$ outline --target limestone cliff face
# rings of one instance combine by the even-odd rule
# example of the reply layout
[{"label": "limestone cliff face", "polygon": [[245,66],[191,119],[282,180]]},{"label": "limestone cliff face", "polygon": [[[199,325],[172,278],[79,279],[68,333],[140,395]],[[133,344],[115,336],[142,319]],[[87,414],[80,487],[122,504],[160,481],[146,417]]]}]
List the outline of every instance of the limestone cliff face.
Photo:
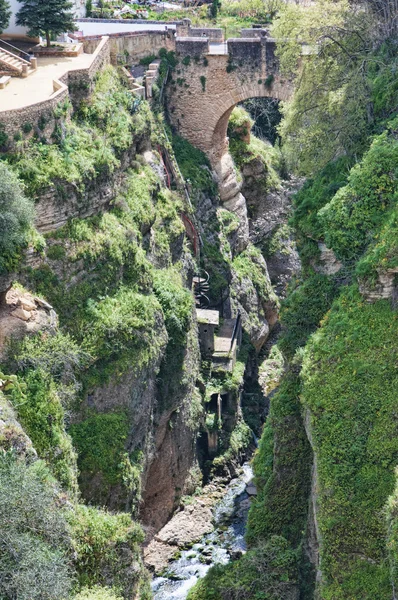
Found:
[{"label": "limestone cliff face", "polygon": [[312,468],[311,479],[311,491],[309,501],[308,519],[306,537],[306,542],[305,549],[310,562],[313,566],[315,570],[315,579],[316,583],[315,598],[319,597],[318,591],[322,576],[320,564],[320,556],[322,540],[318,522],[318,501],[319,493],[317,457],[316,450],[313,445],[313,439],[311,421],[311,412],[306,408],[304,419],[304,425],[307,437],[310,443],[313,453],[314,460]]},{"label": "limestone cliff face", "polygon": [[[108,414],[115,411],[126,410],[128,417],[128,437],[125,444],[127,452],[132,453],[136,450],[142,451],[144,459],[143,468],[143,479],[147,478],[146,473],[154,457],[153,453],[155,432],[154,421],[154,415],[156,407],[156,381],[167,344],[167,333],[163,323],[160,319],[157,324],[156,334],[159,342],[159,350],[157,355],[149,365],[137,371],[133,368],[119,377],[114,377],[105,385],[91,389],[87,394],[78,412],[73,415],[73,422],[80,423],[86,415],[93,411],[97,414]],[[120,483],[111,486],[105,485],[104,474],[99,472],[93,473],[82,471],[80,477],[80,487],[84,498],[89,502],[106,505],[115,510],[130,510],[134,499],[128,489]]]},{"label": "limestone cliff face", "polygon": [[302,183],[300,179],[292,179],[288,181],[282,181],[278,187],[269,186],[267,166],[260,157],[255,157],[242,167],[242,191],[246,198],[248,207],[251,241],[262,249],[271,281],[278,295],[283,297],[286,292],[287,285],[292,277],[300,272],[301,268],[298,252],[291,232],[288,226],[288,220],[291,213],[291,197],[298,189]]},{"label": "limestone cliff face", "polygon": [[[163,166],[157,153],[151,151],[149,140],[140,138],[123,156],[119,168],[110,177],[100,176],[87,184],[83,193],[67,184],[60,199],[60,186],[55,185],[43,193],[38,202],[37,223],[39,230],[47,233],[45,253],[28,248],[20,272],[0,279],[0,357],[10,338],[20,338],[44,330],[51,336],[57,331],[58,316],[51,306],[34,293],[9,290],[12,280],[19,280],[29,289],[35,290],[38,274],[48,274],[55,286],[45,292],[54,298],[54,307],[60,311],[62,330],[79,336],[79,302],[90,302],[96,286],[105,299],[112,291],[109,285],[125,287],[136,274],[133,270],[137,245],[141,244],[146,269],[166,269],[178,262],[181,275],[179,293],[189,297],[194,263],[184,245],[183,227],[170,194],[165,188]],[[163,527],[178,505],[181,494],[192,492],[192,471],[197,465],[196,439],[200,423],[202,405],[195,386],[199,371],[200,356],[195,311],[191,315],[189,328],[184,338],[176,344],[166,329],[165,317],[157,300],[151,295],[152,301],[158,304],[150,334],[149,361],[115,368],[112,376],[80,384],[78,396],[67,412],[68,426],[76,427],[96,417],[118,414],[126,415],[127,429],[123,443],[126,456],[138,456],[135,485],[126,485],[119,473],[116,481],[107,480],[107,473],[81,463],[79,485],[84,500],[116,510],[139,511],[149,535]],[[118,198],[118,210],[129,211],[120,195],[124,193],[127,177],[133,177],[128,169],[136,158],[135,168],[142,171],[149,178],[148,187],[138,174],[135,179],[142,182],[140,192],[153,206],[150,216],[144,215],[140,230],[122,230],[126,225],[121,218],[114,230],[127,238],[121,251],[125,255],[115,268],[109,259],[108,249],[114,243],[109,234],[100,233],[105,243],[96,260],[92,260],[91,250],[85,254],[84,245],[91,246],[95,241],[74,238],[67,227],[59,238],[54,232],[75,216],[83,228],[92,215],[107,219],[111,200]],[[22,430],[9,418],[0,423],[2,433],[24,451],[31,443]],[[91,450],[93,458],[101,451],[96,446],[94,432]],[[120,340],[109,338],[110,348],[120,344]],[[157,211],[156,203],[160,202],[165,215]],[[145,281],[141,295],[149,294]],[[138,266],[138,278],[144,267]],[[82,294],[82,300],[76,300],[76,294]],[[116,459],[115,469],[120,470]],[[137,157],[137,151],[145,152]],[[167,211],[163,208],[167,200]]]},{"label": "limestone cliff face", "polygon": [[205,245],[204,256],[204,267],[209,269],[211,283],[222,276],[225,282],[218,296],[211,298],[212,305],[220,308],[223,317],[231,318],[240,311],[244,328],[257,351],[262,347],[277,319],[278,311],[278,302],[272,288],[265,260],[253,247],[250,238],[250,224],[247,208],[247,199],[242,193],[242,181],[241,176],[229,153],[225,153],[214,167],[214,173],[218,186],[219,198],[209,198],[201,194],[196,202],[196,215],[202,239],[213,248],[219,248],[220,255],[215,262],[213,254],[208,259]]},{"label": "limestone cliff face", "polygon": [[191,493],[195,490],[190,488],[190,472],[197,464],[197,454],[196,443],[201,412],[200,395],[198,400],[195,384],[199,374],[200,358],[196,317],[192,321],[185,348],[180,349],[180,355],[168,361],[166,356],[159,374],[159,379],[156,391],[156,405],[153,424],[153,443],[143,479],[143,498],[141,516],[143,523],[156,531],[164,525],[177,507],[182,495]]},{"label": "limestone cliff face", "polygon": [[43,330],[52,333],[56,330],[57,324],[57,315],[51,306],[41,298],[16,288],[8,288],[8,281],[7,286],[3,288],[3,294],[0,294],[0,361],[6,357],[7,344],[10,339],[20,339],[29,334],[33,334]]}]

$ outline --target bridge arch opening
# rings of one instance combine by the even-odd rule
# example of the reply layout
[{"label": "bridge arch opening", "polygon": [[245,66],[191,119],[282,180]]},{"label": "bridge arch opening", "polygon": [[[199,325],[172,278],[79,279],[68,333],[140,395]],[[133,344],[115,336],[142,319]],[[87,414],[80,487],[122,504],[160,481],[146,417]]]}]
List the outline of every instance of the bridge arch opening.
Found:
[{"label": "bridge arch opening", "polygon": [[[221,158],[228,150],[228,136],[227,134],[229,121],[234,108],[243,104],[249,100],[253,102],[258,99],[270,100],[276,107],[279,103],[280,99],[277,94],[273,95],[270,93],[260,93],[255,95],[246,95],[226,108],[225,109],[225,104],[220,111],[223,110],[215,124],[211,137],[211,139],[208,144],[209,149],[207,152],[213,165],[217,165]],[[276,135],[268,136],[263,134],[258,137],[267,138],[271,143],[275,142]],[[280,117],[276,118],[274,115],[275,123],[275,127],[280,122]],[[276,108],[276,111],[279,115],[279,111]]]}]

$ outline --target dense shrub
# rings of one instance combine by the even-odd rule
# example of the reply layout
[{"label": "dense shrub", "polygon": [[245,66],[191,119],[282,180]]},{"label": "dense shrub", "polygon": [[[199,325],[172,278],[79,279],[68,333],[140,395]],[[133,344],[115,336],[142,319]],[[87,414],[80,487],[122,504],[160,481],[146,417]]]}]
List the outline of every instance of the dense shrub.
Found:
[{"label": "dense shrub", "polygon": [[80,593],[73,597],[73,600],[122,600],[122,596],[119,595],[110,588],[106,587],[96,586],[94,587],[86,587],[81,590]]},{"label": "dense shrub", "polygon": [[273,289],[267,272],[264,267],[265,263],[258,248],[250,243],[245,250],[236,256],[232,263],[232,267],[240,283],[245,282],[247,286],[250,281],[262,301],[272,300],[278,307],[279,302]]},{"label": "dense shrub", "polygon": [[160,270],[154,271],[154,292],[159,301],[163,311],[165,321],[165,325],[170,339],[174,344],[183,343],[191,320],[193,308],[193,297],[189,290],[183,286],[181,274],[174,268]]},{"label": "dense shrub", "polygon": [[30,370],[37,370],[50,376],[55,381],[56,391],[61,401],[62,407],[68,409],[81,388],[79,377],[85,368],[90,364],[91,358],[70,336],[58,330],[54,335],[44,332],[40,332],[35,335],[28,336],[19,342],[15,341],[10,345],[9,365],[12,371],[26,373]]},{"label": "dense shrub", "polygon": [[342,293],[307,346],[302,375],[303,382],[302,401],[311,412],[311,424],[314,448],[317,454],[319,497],[318,522],[322,539],[323,598],[337,600],[351,598],[373,599],[390,597],[389,567],[385,545],[386,528],[382,510],[394,485],[394,469],[398,461],[398,434],[396,418],[397,352],[398,319],[386,300],[369,305],[360,295],[355,287],[350,287]]},{"label": "dense shrub", "polygon": [[398,236],[398,206],[392,212],[366,253],[356,265],[356,273],[361,280],[365,280],[369,283],[375,283],[378,277],[379,273],[387,269],[396,268],[398,265],[398,246],[397,242]]},{"label": "dense shrub", "polygon": [[174,135],[172,139],[172,147],[183,176],[187,182],[191,185],[194,190],[208,194],[212,196],[216,194],[216,185],[212,177],[209,161],[203,152],[193,146],[186,140],[179,136]]},{"label": "dense shrub", "polygon": [[24,195],[21,183],[13,172],[2,162],[0,162],[0,275],[6,271],[11,269],[17,264],[19,248],[26,243],[28,230],[33,224],[34,211],[32,202],[27,199]]},{"label": "dense shrub", "polygon": [[397,186],[398,176],[398,142],[395,130],[398,122],[392,122],[389,129],[375,139],[362,161],[352,169],[348,179],[348,185],[340,189],[331,201],[319,211],[319,217],[324,233],[326,245],[334,250],[338,258],[345,260],[357,259],[362,253],[368,244],[371,243],[388,214],[389,209],[397,202],[398,196]]},{"label": "dense shrub", "polygon": [[142,102],[132,115],[133,97],[123,86],[114,67],[108,67],[102,71],[97,79],[93,95],[90,100],[84,103],[72,122],[56,126],[53,133],[53,144],[47,144],[32,138],[22,151],[9,157],[9,161],[20,177],[25,182],[27,193],[34,198],[46,187],[60,180],[76,184],[83,190],[86,181],[102,174],[107,175],[120,165],[119,157],[121,153],[132,145],[134,140],[150,130],[151,117],[146,103]]},{"label": "dense shrub", "polygon": [[17,459],[12,452],[0,453],[0,529],[1,533],[0,548],[0,597],[6,600],[64,600],[68,595],[72,585],[71,575],[65,550],[69,545],[67,528],[64,514],[57,501],[54,481],[51,477],[48,470],[41,461],[28,465]]},{"label": "dense shrub", "polygon": [[[228,126],[228,136],[230,140],[229,149],[236,165],[240,169],[254,161],[258,161],[262,163],[264,172],[261,179],[257,179],[257,185],[260,185],[265,191],[277,187],[280,183],[278,172],[280,165],[280,154],[277,149],[267,142],[254,136],[250,132],[253,122],[248,112],[241,107],[236,107],[231,114]],[[250,135],[250,142],[245,141],[247,135]]]},{"label": "dense shrub", "polygon": [[121,465],[124,454],[128,431],[128,420],[126,412],[118,412],[99,414],[93,414],[80,423],[74,424],[70,427],[70,433],[78,453],[78,463],[81,474],[81,486],[85,492],[85,480],[96,475],[102,477],[101,495],[106,499],[109,487],[122,482],[122,470]]},{"label": "dense shrub", "polygon": [[297,376],[290,374],[283,379],[280,387],[272,399],[270,409],[258,450],[254,459],[254,471],[258,494],[252,503],[249,514],[246,537],[251,546],[256,546],[262,541],[266,541],[272,535],[282,535],[295,547],[299,546],[307,516],[312,455],[302,421],[299,398],[300,383]]},{"label": "dense shrub", "polygon": [[322,319],[327,311],[330,307],[337,293],[339,288],[337,280],[327,276],[319,274],[315,274],[305,280],[288,295],[287,299],[283,302],[281,312],[282,333],[279,343],[279,347],[290,359],[294,354],[297,348],[304,346],[310,334],[319,326]]},{"label": "dense shrub", "polygon": [[306,181],[300,191],[294,196],[293,200],[294,212],[289,222],[294,228],[298,241],[300,256],[306,267],[308,259],[316,257],[318,249],[316,242],[324,237],[323,227],[318,216],[318,211],[326,205],[333,197],[340,188],[346,185],[350,167],[352,166],[352,159],[343,157],[329,164],[314,177]]},{"label": "dense shrub", "polygon": [[[79,584],[88,588],[95,586],[113,586],[124,598],[132,598],[145,580],[144,570],[141,563],[140,546],[143,540],[143,533],[139,525],[132,521],[130,516],[125,513],[112,513],[92,507],[78,505],[75,510],[70,512],[68,518],[70,525],[72,544],[75,554],[74,564],[77,570]],[[79,596],[79,600],[98,600],[107,600],[109,596],[102,596],[106,591],[95,588],[94,590],[84,589]],[[109,600],[115,599],[111,594]]]},{"label": "dense shrub", "polygon": [[64,417],[64,411],[57,393],[57,388],[51,376],[41,369],[31,370],[19,376],[19,384],[14,386],[11,393],[11,401],[17,412],[18,418],[31,439],[36,450],[41,458],[45,459],[51,470],[62,486],[75,494],[77,490],[77,480],[76,457],[70,438],[65,430]]}]

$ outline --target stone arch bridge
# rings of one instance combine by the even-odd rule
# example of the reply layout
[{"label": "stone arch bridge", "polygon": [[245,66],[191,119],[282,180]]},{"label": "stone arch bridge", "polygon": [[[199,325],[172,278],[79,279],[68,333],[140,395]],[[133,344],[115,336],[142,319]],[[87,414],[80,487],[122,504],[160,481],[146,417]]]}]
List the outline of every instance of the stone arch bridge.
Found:
[{"label": "stone arch bridge", "polygon": [[260,29],[242,30],[242,38],[229,39],[223,43],[221,30],[213,29],[201,30],[201,36],[192,36],[193,29],[187,33],[189,37],[182,37],[177,28],[176,51],[178,63],[168,87],[168,109],[171,122],[183,137],[206,153],[215,167],[228,149],[227,130],[228,121],[233,108],[239,103],[252,97],[270,97],[285,101],[291,96],[293,89],[292,82],[279,74],[278,61],[275,55],[276,41],[267,37],[266,30]]}]

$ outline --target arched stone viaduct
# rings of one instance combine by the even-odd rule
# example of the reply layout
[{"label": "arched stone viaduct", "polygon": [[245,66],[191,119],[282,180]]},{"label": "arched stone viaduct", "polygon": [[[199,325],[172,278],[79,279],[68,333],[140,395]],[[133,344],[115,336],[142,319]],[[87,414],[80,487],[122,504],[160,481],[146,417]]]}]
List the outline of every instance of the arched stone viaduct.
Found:
[{"label": "arched stone viaduct", "polygon": [[[286,101],[292,94],[292,83],[280,75],[278,68],[278,61],[275,55],[275,40],[266,37],[266,29],[241,30],[243,36],[252,36],[230,39],[223,43],[219,43],[219,37],[211,34],[221,30],[207,30],[207,37],[180,37],[177,29],[176,48],[178,63],[168,87],[168,109],[171,122],[182,136],[206,153],[215,167],[228,148],[227,131],[228,120],[233,109],[238,103],[253,97],[270,97]],[[218,38],[218,43],[213,41]]]}]

